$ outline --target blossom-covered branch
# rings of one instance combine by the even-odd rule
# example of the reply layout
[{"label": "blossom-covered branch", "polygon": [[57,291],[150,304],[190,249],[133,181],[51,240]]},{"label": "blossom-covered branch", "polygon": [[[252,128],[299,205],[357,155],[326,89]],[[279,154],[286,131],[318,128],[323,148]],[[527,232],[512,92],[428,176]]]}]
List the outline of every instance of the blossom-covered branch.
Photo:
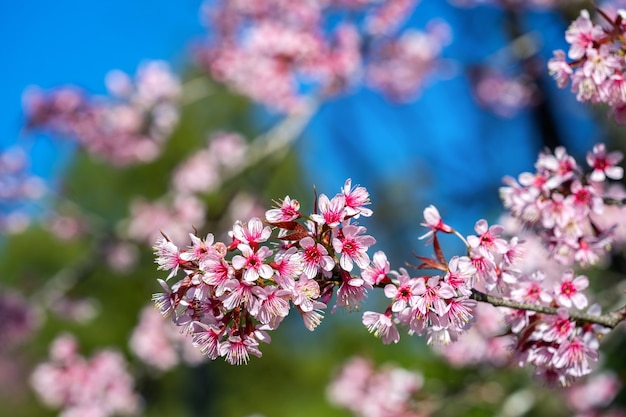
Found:
[{"label": "blossom-covered branch", "polygon": [[[181,250],[164,234],[154,247],[160,269],[170,271],[166,280],[158,280],[164,292],[153,296],[157,308],[192,336],[194,344],[212,359],[222,356],[232,364],[246,363],[250,355],[261,356],[258,343],[270,341],[268,331],[277,329],[292,307],[300,313],[307,328],[312,331],[321,323],[324,309],[335,299],[331,312],[339,308],[357,310],[370,289],[381,288],[390,301],[383,313],[365,311],[362,323],[385,343],[397,342],[400,336],[398,326],[405,327],[409,334],[425,335],[430,344],[447,344],[456,340],[472,327],[477,300],[507,308],[505,318],[515,339],[514,356],[521,365],[532,364],[546,380],[564,384],[591,371],[590,363],[597,360],[597,336],[616,326],[624,317],[624,309],[602,316],[597,305],[583,312],[590,305],[585,289],[589,286],[588,277],[574,273],[573,264],[587,266],[599,260],[614,239],[615,225],[602,224],[596,215],[604,211],[604,198],[608,195],[607,178],[620,179],[623,171],[616,165],[622,158],[616,153],[607,154],[603,145],[596,145],[587,158],[589,169],[584,171],[563,148],[542,152],[536,165],[538,172],[520,174],[520,184],[509,177],[501,192],[506,208],[542,240],[554,258],[568,268],[555,272],[530,269],[527,265],[533,260],[524,258],[524,239],[522,235],[506,236],[504,227],[478,220],[474,235],[464,236],[444,222],[435,206],[425,208],[423,225],[428,230],[421,237],[433,246],[434,258],[418,256],[417,270],[438,270],[438,275],[411,274],[405,269],[392,270],[383,251],[367,254],[376,241],[356,219],[372,216],[368,190],[347,180],[341,192],[332,197],[322,194],[316,197],[316,207],[310,215],[302,212],[298,201],[287,196],[266,212],[265,219],[253,218],[247,222],[236,221],[229,233],[232,242],[216,242],[212,234],[202,238],[192,234],[189,249]],[[439,243],[440,234],[456,235],[467,246],[467,253],[446,257]],[[183,271],[185,276],[171,286],[166,282]]]}]

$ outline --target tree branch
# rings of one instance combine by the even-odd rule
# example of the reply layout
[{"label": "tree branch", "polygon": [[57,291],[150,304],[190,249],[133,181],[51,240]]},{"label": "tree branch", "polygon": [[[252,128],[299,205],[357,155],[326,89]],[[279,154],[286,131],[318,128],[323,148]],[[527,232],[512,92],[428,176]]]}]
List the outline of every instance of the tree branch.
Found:
[{"label": "tree branch", "polygon": [[[480,302],[484,302],[497,307],[506,307],[521,310],[533,311],[545,314],[554,315],[558,314],[558,308],[526,303],[522,303],[505,299],[487,294],[477,290],[473,289],[470,298]],[[600,316],[597,316],[586,313],[571,311],[568,312],[569,318],[580,323],[585,323],[596,324],[613,329],[626,318],[626,305],[614,311]]]}]

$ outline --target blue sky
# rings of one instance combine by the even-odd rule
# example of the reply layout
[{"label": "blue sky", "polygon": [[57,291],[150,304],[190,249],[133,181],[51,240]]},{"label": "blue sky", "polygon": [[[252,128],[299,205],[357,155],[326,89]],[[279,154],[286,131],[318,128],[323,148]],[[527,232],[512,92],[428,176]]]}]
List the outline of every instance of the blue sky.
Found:
[{"label": "blue sky", "polygon": [[[51,1],[35,0],[26,2],[0,2],[0,39],[3,64],[0,68],[0,147],[5,148],[19,139],[23,121],[21,103],[22,91],[31,84],[46,88],[67,84],[75,84],[95,93],[104,93],[104,76],[110,69],[120,69],[132,74],[143,59],[164,59],[181,68],[188,58],[188,41],[204,33],[199,18],[200,0],[136,0],[130,1],[118,0],[96,1],[63,0]],[[62,162],[58,157],[67,154],[68,145],[39,138],[32,149],[34,173],[45,176],[58,169]]]}]

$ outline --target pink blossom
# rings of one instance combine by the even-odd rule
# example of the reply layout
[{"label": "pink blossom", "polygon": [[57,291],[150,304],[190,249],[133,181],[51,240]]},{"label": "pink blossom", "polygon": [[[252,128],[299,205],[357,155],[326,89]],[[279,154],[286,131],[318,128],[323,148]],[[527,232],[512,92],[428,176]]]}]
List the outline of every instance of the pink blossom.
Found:
[{"label": "pink blossom", "polygon": [[439,231],[446,233],[452,233],[453,229],[442,221],[441,217],[436,207],[431,205],[426,208],[423,213],[425,221],[425,223],[421,223],[421,225],[430,229],[427,233],[419,237],[420,240],[428,237],[432,236]]},{"label": "pink blossom", "polygon": [[300,217],[299,208],[300,210],[300,203],[296,200],[286,196],[280,204],[278,208],[271,209],[266,212],[266,220],[272,223],[292,221]]},{"label": "pink blossom", "polygon": [[588,304],[587,296],[581,291],[588,287],[589,283],[588,278],[583,275],[574,276],[574,272],[568,269],[562,276],[560,284],[555,284],[554,291],[556,295],[556,301],[562,306],[569,308],[573,305],[578,309],[584,309]]},{"label": "pink blossom", "polygon": [[324,271],[329,271],[333,269],[335,265],[335,262],[332,257],[328,256],[328,252],[321,244],[317,243],[310,237],[306,237],[299,241],[303,250],[304,266],[303,271],[305,275],[312,279],[316,276],[321,269]]},{"label": "pink blossom", "polygon": [[557,50],[553,52],[554,57],[549,60],[548,64],[549,74],[554,77],[556,81],[559,88],[565,88],[569,84],[571,75],[572,75],[573,71],[569,64],[567,63],[564,50]]},{"label": "pink blossom", "polygon": [[341,268],[347,271],[352,271],[354,262],[363,269],[369,265],[370,260],[367,252],[368,248],[377,242],[372,236],[361,234],[366,231],[365,227],[352,225],[346,225],[341,230],[338,237],[333,238],[332,244],[334,249],[337,254],[341,254],[340,263]]},{"label": "pink blossom", "polygon": [[589,177],[591,181],[600,182],[604,181],[607,177],[617,181],[623,178],[623,168],[617,165],[623,160],[623,154],[618,151],[611,152],[607,154],[604,144],[595,144],[592,151],[587,154],[587,162],[593,171]]},{"label": "pink blossom", "polygon": [[397,343],[400,338],[399,333],[395,325],[389,316],[382,314],[368,311],[364,313],[362,321],[370,333],[374,333],[374,336],[381,339],[384,344]]},{"label": "pink blossom", "polygon": [[263,288],[257,286],[253,288],[253,292],[260,302],[260,306],[256,316],[261,323],[266,324],[270,324],[272,328],[276,328],[280,320],[288,315],[290,308],[288,298],[291,294],[290,290],[279,289],[276,287],[270,287],[270,286]]},{"label": "pink blossom", "polygon": [[554,366],[559,369],[565,368],[565,371],[575,377],[579,377],[587,374],[591,372],[590,362],[594,362],[598,360],[598,355],[597,351],[592,349],[579,337],[574,337],[572,340],[563,342],[555,354],[553,362]]},{"label": "pink blossom", "polygon": [[369,192],[363,187],[356,185],[353,190],[351,179],[347,179],[342,189],[342,192],[345,198],[345,209],[347,217],[353,217],[358,218],[360,214],[368,218],[373,214],[372,210],[364,207],[366,205],[370,204]]},{"label": "pink blossom", "polygon": [[345,218],[346,214],[345,207],[345,197],[342,193],[337,195],[330,200],[325,194],[321,194],[318,199],[319,214],[311,214],[311,219],[320,225],[326,224],[330,227],[335,227],[341,223]]},{"label": "pink blossom", "polygon": [[235,222],[232,229],[231,236],[239,242],[250,244],[261,243],[267,241],[271,234],[271,228],[268,226],[264,226],[262,221],[258,218],[254,217],[245,224],[240,221]]},{"label": "pink blossom", "polygon": [[252,282],[256,281],[260,277],[266,279],[271,278],[274,274],[273,268],[265,262],[265,259],[271,255],[272,251],[268,248],[264,246],[255,251],[248,244],[239,244],[237,248],[241,251],[242,255],[235,255],[232,260],[232,265],[235,270],[239,270],[243,269],[243,278],[245,281]]},{"label": "pink blossom", "polygon": [[261,358],[261,353],[258,349],[258,342],[251,337],[247,336],[230,336],[227,340],[220,344],[219,351],[220,356],[223,356],[228,363],[239,365],[248,363],[250,354]]},{"label": "pink blossom", "polygon": [[581,10],[580,15],[569,27],[565,34],[566,41],[570,44],[570,49],[568,53],[569,58],[576,60],[582,58],[585,54],[587,50],[593,46],[593,42],[597,40],[605,34],[599,26],[593,24],[590,18],[589,12],[586,10]]},{"label": "pink blossom", "polygon": [[380,283],[387,278],[387,275],[390,271],[390,264],[387,258],[385,253],[381,251],[377,251],[373,256],[371,264],[369,265],[362,271],[361,276],[368,284],[373,285],[381,284]]},{"label": "pink blossom", "polygon": [[420,295],[426,293],[426,287],[424,281],[424,277],[414,278],[410,277],[405,269],[401,268],[397,278],[393,280],[393,283],[387,284],[384,288],[385,296],[393,300],[392,307],[392,312],[399,312],[403,310],[408,306],[414,307]]}]

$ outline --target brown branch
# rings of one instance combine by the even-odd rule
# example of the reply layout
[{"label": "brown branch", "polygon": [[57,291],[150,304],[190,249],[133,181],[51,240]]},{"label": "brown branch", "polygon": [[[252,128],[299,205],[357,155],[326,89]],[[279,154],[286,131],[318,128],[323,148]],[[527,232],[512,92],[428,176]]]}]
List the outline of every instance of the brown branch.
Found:
[{"label": "brown branch", "polygon": [[[534,311],[540,313],[554,315],[558,314],[557,308],[527,303],[523,303],[505,299],[484,293],[473,288],[470,298],[480,302],[484,302],[497,307],[505,307],[522,310]],[[574,311],[568,311],[569,318],[581,324],[588,323],[601,325],[605,327],[613,329],[626,318],[626,305],[614,311],[600,316]]]}]

